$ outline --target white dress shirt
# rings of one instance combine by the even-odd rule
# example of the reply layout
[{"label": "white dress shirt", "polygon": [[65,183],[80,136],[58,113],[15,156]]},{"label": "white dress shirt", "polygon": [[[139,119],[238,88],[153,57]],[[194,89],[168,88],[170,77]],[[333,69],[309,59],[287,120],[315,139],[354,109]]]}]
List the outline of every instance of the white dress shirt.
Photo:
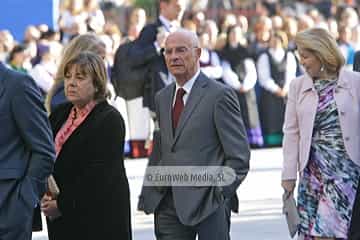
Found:
[{"label": "white dress shirt", "polygon": [[200,70],[198,70],[193,77],[189,80],[182,86],[180,86],[176,81],[176,86],[175,93],[173,97],[173,101],[172,106],[174,106],[176,98],[176,95],[179,88],[183,88],[184,89],[186,93],[184,94],[183,99],[184,106],[185,106],[189,96],[192,88],[194,84],[200,73]]}]

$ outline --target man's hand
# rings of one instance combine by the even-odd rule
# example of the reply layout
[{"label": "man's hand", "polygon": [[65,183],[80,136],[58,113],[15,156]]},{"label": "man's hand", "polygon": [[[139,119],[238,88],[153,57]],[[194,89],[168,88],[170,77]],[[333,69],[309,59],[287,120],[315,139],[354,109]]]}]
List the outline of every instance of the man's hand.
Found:
[{"label": "man's hand", "polygon": [[169,34],[165,29],[161,28],[158,31],[156,38],[156,41],[158,45],[160,48],[164,48],[165,47],[165,43],[166,39]]}]

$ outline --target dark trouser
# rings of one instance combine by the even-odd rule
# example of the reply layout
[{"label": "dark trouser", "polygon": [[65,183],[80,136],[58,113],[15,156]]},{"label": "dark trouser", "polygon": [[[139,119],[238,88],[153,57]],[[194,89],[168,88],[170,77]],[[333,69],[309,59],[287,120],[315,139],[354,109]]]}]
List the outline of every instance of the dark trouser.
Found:
[{"label": "dark trouser", "polygon": [[226,200],[217,210],[200,223],[194,226],[188,226],[181,223],[177,215],[175,210],[171,191],[168,191],[166,195],[160,203],[158,208],[155,212],[154,216],[155,220],[155,234],[157,240],[195,240],[197,234],[198,236],[198,240],[230,240],[230,218],[231,214],[230,205],[230,201]]},{"label": "dark trouser", "polygon": [[31,228],[32,224],[32,219],[28,219],[29,221],[23,226],[18,227],[14,229],[8,229],[8,231],[4,232],[5,233],[0,232],[0,239],[3,240],[31,240],[32,234]]},{"label": "dark trouser", "polygon": [[360,230],[359,226],[360,222],[360,184],[358,184],[358,186],[354,204],[350,227],[349,231],[348,240],[360,240]]},{"label": "dark trouser", "polygon": [[9,229],[0,229],[0,239],[3,240],[31,240],[32,238],[32,218],[27,218],[29,219],[24,219],[24,222],[20,224],[19,225]]},{"label": "dark trouser", "polygon": [[16,179],[11,179],[7,180],[0,180],[0,240],[31,240],[32,236],[32,225],[33,219],[34,209],[29,206],[28,205],[19,193],[20,189],[19,181]]}]

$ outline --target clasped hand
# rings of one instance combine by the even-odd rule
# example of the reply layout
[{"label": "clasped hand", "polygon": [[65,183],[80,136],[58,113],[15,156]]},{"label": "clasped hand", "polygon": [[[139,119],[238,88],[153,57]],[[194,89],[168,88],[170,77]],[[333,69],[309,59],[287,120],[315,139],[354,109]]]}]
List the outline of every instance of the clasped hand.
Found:
[{"label": "clasped hand", "polygon": [[46,216],[51,220],[55,219],[61,216],[61,212],[59,210],[57,205],[57,201],[50,196],[46,194],[45,194],[41,201],[41,210],[44,214]]}]

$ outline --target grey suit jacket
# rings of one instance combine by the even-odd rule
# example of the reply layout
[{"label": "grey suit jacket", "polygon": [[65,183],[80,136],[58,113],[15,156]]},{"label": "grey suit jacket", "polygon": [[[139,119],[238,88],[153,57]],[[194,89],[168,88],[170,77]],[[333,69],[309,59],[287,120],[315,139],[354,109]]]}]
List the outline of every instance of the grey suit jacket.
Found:
[{"label": "grey suit jacket", "polygon": [[[171,114],[173,97],[175,89],[175,83],[161,90],[156,97],[156,108],[160,130],[154,137],[155,143],[153,153],[149,161],[149,165],[164,166],[229,166],[236,172],[236,180],[230,185],[223,187],[212,186],[208,187],[172,187],[175,208],[181,223],[188,225],[196,225],[216,210],[227,198],[229,199],[236,195],[236,190],[247,174],[249,169],[250,151],[241,115],[240,108],[235,92],[231,89],[215,81],[209,79],[201,72],[194,84],[179,120],[178,127],[173,135]],[[164,195],[157,187],[144,187],[139,200],[139,209],[149,213],[153,213]]]},{"label": "grey suit jacket", "polygon": [[55,155],[51,131],[41,94],[32,78],[28,76],[14,71],[7,68],[0,61],[0,172],[0,233],[5,230],[24,223],[33,214],[33,210],[46,190],[46,180],[52,171]]}]

